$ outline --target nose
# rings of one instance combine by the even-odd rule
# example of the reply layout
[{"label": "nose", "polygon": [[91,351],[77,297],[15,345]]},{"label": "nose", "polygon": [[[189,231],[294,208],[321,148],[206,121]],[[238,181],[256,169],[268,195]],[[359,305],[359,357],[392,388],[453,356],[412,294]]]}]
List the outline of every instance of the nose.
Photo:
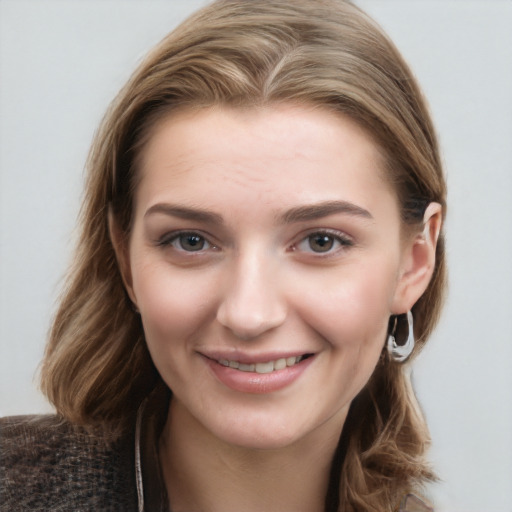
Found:
[{"label": "nose", "polygon": [[280,288],[278,272],[273,265],[255,254],[251,254],[246,257],[240,258],[228,277],[223,290],[223,295],[217,311],[217,321],[239,338],[245,340],[255,339],[284,323],[287,313],[286,303]]}]

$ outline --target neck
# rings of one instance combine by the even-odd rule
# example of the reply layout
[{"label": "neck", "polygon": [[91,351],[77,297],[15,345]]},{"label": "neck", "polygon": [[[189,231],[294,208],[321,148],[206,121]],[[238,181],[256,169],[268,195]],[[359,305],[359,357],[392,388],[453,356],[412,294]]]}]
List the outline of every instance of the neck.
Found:
[{"label": "neck", "polygon": [[219,439],[197,422],[179,402],[172,400],[169,416],[160,441],[160,453],[163,473],[172,512],[188,512],[192,511],[209,512],[262,512],[308,512],[324,510],[332,461],[337,445],[342,425],[322,427],[292,445],[277,449],[257,449],[234,446]]}]

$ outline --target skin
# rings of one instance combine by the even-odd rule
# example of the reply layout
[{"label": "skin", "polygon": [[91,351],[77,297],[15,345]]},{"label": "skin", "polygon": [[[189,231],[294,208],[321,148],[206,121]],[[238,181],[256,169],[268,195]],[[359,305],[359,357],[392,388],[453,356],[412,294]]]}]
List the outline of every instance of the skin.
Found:
[{"label": "skin", "polygon": [[[426,213],[424,231],[404,238],[395,193],[384,177],[378,148],[364,130],[347,117],[306,106],[284,104],[256,109],[238,110],[221,107],[176,113],[157,125],[142,155],[141,179],[135,195],[133,231],[126,246],[112,222],[111,229],[127,290],[140,312],[150,353],[161,375],[174,394],[160,447],[163,470],[173,511],[217,511],[254,510],[305,511],[322,510],[331,460],[351,402],[370,378],[385,344],[389,316],[408,311],[426,288],[433,271],[435,248],[441,222],[440,205],[431,204]],[[288,353],[312,355],[296,380],[274,392],[244,392],[225,385],[211,369],[219,353],[231,360],[271,360]]]}]

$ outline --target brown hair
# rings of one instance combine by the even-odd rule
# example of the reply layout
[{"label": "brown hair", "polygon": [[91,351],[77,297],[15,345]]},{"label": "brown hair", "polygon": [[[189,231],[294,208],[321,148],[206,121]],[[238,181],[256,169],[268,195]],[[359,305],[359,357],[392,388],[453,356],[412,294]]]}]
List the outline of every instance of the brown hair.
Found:
[{"label": "brown hair", "polygon": [[[50,335],[42,371],[42,387],[59,412],[73,422],[101,426],[117,434],[129,425],[138,405],[160,380],[152,363],[144,339],[140,317],[133,311],[124,289],[109,234],[108,210],[127,237],[131,228],[133,190],[136,186],[137,158],[156,121],[176,108],[197,108],[221,104],[237,107],[267,105],[279,102],[300,102],[339,111],[361,124],[384,151],[388,176],[397,191],[404,225],[421,226],[424,209],[432,201],[440,203],[445,211],[446,190],[435,135],[425,103],[411,72],[392,43],[375,23],[350,2],[341,0],[220,0],[196,13],[162,41],[136,71],[108,110],[91,149],[77,252]],[[409,381],[399,365],[384,355],[368,384],[353,402],[333,464],[328,502],[343,511],[393,511],[401,495],[433,476],[422,458],[430,438]],[[437,245],[435,273],[426,291],[414,306],[416,351],[420,350],[438,320],[445,284],[444,242],[442,234]]]}]

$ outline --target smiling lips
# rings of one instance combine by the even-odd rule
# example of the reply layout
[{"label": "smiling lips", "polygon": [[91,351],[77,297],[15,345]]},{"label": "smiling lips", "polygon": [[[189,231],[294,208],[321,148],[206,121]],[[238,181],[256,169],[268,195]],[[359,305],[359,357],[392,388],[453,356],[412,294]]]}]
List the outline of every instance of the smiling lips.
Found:
[{"label": "smiling lips", "polygon": [[223,366],[244,372],[254,372],[260,374],[265,374],[291,367],[303,360],[305,356],[291,356],[293,357],[282,358],[272,361],[246,364],[235,360],[220,359],[217,362]]},{"label": "smiling lips", "polygon": [[205,357],[206,362],[215,376],[222,384],[235,391],[244,393],[263,394],[275,392],[287,387],[297,380],[302,375],[315,359],[314,354],[304,354],[297,356],[280,357],[274,360],[251,362],[247,360],[240,361],[223,358],[218,356],[213,358]]}]

